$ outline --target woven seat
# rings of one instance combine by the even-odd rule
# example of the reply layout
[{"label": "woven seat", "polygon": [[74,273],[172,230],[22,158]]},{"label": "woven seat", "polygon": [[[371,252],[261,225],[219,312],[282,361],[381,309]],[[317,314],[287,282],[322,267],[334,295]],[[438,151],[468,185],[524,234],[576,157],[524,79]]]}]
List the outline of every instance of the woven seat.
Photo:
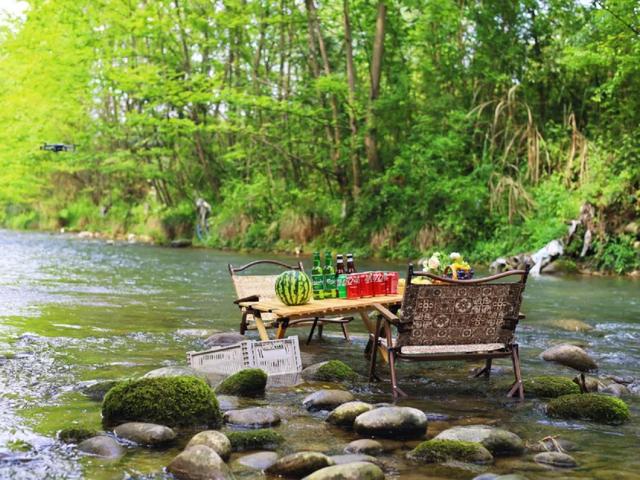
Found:
[{"label": "woven seat", "polygon": [[[529,269],[512,271],[477,280],[454,280],[422,272],[414,272],[410,264],[402,306],[403,315],[401,319],[381,305],[374,305],[386,322],[382,330],[382,319],[378,319],[372,345],[380,348],[388,354],[393,396],[406,395],[398,386],[395,363],[397,359],[422,361],[441,360],[486,360],[485,367],[475,375],[490,375],[492,358],[512,357],[515,380],[507,396],[517,395],[524,399],[518,346],[515,340],[515,329],[521,316],[519,311]],[[371,357],[370,380],[375,378],[377,348],[373,348]],[[412,282],[412,277],[429,277],[437,282],[432,284]],[[509,277],[519,277],[519,281],[502,283],[495,281]],[[396,338],[391,337],[394,327],[398,333]]]},{"label": "woven seat", "polygon": [[[270,274],[255,275],[251,274],[239,274],[248,269],[261,266],[275,266],[285,270],[298,270],[303,271],[303,266],[301,262],[294,266],[287,265],[279,261],[267,260],[258,260],[240,267],[233,267],[230,263],[228,267],[238,299],[255,298],[259,301],[268,301],[275,304],[280,304],[284,306],[275,293],[275,283],[278,275]],[[265,328],[283,328],[312,326],[307,342],[308,344],[311,340],[316,327],[320,338],[325,324],[339,324],[346,340],[350,341],[347,325],[353,317],[316,317],[305,318],[288,321],[284,324],[278,320],[277,316],[267,312],[263,312],[259,315],[264,324]],[[247,330],[256,330],[257,326],[253,314],[248,312],[246,307],[240,306],[242,314],[240,329],[240,333],[244,334]]]}]

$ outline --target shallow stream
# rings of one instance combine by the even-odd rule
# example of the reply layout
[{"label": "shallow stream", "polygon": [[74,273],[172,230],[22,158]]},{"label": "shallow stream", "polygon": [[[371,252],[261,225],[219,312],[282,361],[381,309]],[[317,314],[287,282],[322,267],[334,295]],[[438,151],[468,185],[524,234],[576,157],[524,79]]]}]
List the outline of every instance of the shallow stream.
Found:
[{"label": "shallow stream", "polygon": [[[74,425],[100,427],[100,404],[87,399],[79,390],[95,381],[135,377],[162,366],[185,364],[185,352],[202,348],[202,340],[215,331],[235,331],[240,321],[226,264],[244,264],[261,256],[197,249],[173,249],[85,240],[59,235],[0,231],[0,479],[89,479],[164,478],[163,467],[178,453],[180,445],[162,451],[131,447],[123,458],[112,462],[79,455],[74,448],[56,441],[56,431]],[[543,468],[531,461],[531,455],[497,461],[493,466],[474,469],[446,466],[417,467],[402,458],[412,443],[386,442],[387,453],[380,457],[386,464],[387,478],[418,479],[469,479],[483,471],[503,473],[516,471],[531,479],[557,478],[640,479],[640,397],[629,397],[633,420],[624,426],[612,427],[586,423],[552,421],[544,415],[544,404],[536,400],[508,401],[499,386],[512,380],[509,361],[497,361],[497,372],[489,381],[469,378],[470,364],[451,362],[400,365],[400,382],[413,396],[401,404],[414,406],[431,414],[428,436],[454,425],[488,423],[508,429],[533,442],[547,435],[559,435],[576,443],[581,448],[573,454],[580,466],[565,472]],[[527,317],[518,328],[524,375],[574,373],[538,359],[539,353],[551,345],[567,341],[583,344],[600,366],[599,376],[610,374],[640,379],[640,282],[622,278],[567,276],[532,279],[526,289],[523,310]],[[323,423],[321,414],[308,414],[301,406],[301,398],[321,385],[302,384],[295,387],[271,388],[259,403],[269,404],[283,412],[284,423],[278,428],[287,441],[279,453],[310,449],[337,455],[355,435]],[[302,346],[304,364],[335,358],[344,360],[364,375],[367,367],[363,355],[367,335],[358,318],[351,325],[354,343],[346,345],[338,329],[326,326],[324,339]],[[377,402],[390,401],[389,385],[363,385],[354,394],[361,400]],[[579,319],[594,328],[588,332],[565,331],[553,322],[560,319]],[[238,478],[262,478],[262,474],[242,469],[235,461],[236,453],[229,462]],[[405,270],[407,265],[361,262],[358,267]]]}]

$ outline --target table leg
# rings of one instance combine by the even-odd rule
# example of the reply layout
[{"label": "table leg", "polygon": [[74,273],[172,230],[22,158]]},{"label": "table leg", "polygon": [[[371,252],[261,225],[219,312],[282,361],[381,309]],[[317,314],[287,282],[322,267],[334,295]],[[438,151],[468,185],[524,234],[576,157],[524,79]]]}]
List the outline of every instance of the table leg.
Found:
[{"label": "table leg", "polygon": [[264,341],[269,340],[269,337],[266,328],[259,312],[255,312],[254,314],[254,318],[256,326],[257,329],[261,340]]},{"label": "table leg", "polygon": [[277,331],[276,338],[277,339],[281,339],[285,336],[289,321],[288,319],[283,319],[279,324]]},{"label": "table leg", "polygon": [[[371,334],[375,335],[375,323],[371,320],[367,311],[363,310],[359,312],[363,321],[363,322]],[[378,350],[381,356],[385,363],[388,363],[389,360],[388,353],[384,348],[378,347]],[[381,333],[381,337],[384,338]]]}]

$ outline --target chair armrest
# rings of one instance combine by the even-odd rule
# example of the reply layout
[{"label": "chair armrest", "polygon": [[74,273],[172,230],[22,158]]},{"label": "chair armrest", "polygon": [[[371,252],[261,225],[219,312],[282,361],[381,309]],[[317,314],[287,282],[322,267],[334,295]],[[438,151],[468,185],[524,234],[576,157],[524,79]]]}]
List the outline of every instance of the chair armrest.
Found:
[{"label": "chair armrest", "polygon": [[248,302],[258,302],[259,300],[259,296],[257,295],[253,295],[245,297],[238,299],[236,299],[233,303],[237,305],[241,303]]},{"label": "chair armrest", "polygon": [[398,317],[385,307],[383,305],[379,304],[375,303],[377,304],[373,304],[373,308],[374,308],[389,322],[394,325],[399,325],[400,321],[399,317]]},{"label": "chair armrest", "polygon": [[526,318],[526,315],[522,313],[519,313],[518,316],[518,320],[522,320]]}]

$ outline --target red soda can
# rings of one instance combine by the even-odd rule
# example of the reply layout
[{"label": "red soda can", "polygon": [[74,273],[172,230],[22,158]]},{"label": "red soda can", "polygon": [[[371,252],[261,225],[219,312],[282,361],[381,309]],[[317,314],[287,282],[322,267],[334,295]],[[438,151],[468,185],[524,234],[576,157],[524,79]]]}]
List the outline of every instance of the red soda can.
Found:
[{"label": "red soda can", "polygon": [[396,295],[398,292],[398,282],[399,276],[398,272],[385,272],[386,295]]},{"label": "red soda can", "polygon": [[349,299],[354,299],[360,297],[360,274],[353,273],[347,275],[346,283],[347,297]]},{"label": "red soda can", "polygon": [[372,272],[364,272],[359,274],[360,276],[360,297],[369,297],[373,296],[373,276]]},{"label": "red soda can", "polygon": [[384,272],[380,271],[372,272],[373,292],[373,296],[384,296],[386,293],[386,284],[385,279]]}]

